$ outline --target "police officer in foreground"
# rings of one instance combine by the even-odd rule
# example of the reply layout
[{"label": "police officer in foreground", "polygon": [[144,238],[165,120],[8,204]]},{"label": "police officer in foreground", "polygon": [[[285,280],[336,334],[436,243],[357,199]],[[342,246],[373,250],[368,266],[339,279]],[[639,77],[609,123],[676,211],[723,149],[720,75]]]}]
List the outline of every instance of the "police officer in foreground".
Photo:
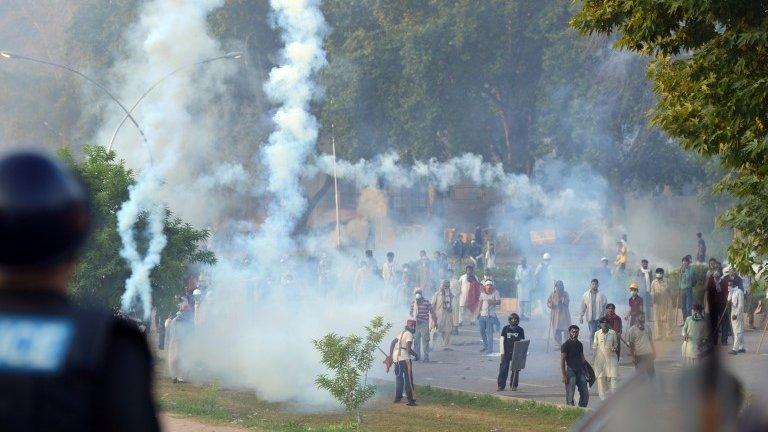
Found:
[{"label": "police officer in foreground", "polygon": [[151,357],[146,340],[135,326],[104,311],[89,310],[75,305],[67,296],[67,285],[76,265],[76,255],[85,242],[89,230],[90,216],[87,194],[80,182],[65,168],[47,156],[31,152],[18,152],[0,158],[0,431],[157,431],[158,425],[151,389],[152,371]]}]

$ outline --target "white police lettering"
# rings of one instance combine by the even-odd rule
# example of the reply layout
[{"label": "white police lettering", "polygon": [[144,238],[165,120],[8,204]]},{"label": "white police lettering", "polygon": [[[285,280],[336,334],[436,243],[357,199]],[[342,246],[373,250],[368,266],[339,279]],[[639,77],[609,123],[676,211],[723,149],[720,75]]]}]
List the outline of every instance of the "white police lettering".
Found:
[{"label": "white police lettering", "polygon": [[55,317],[27,316],[14,316],[6,315],[0,317],[0,372],[54,373],[60,370],[68,354],[74,331],[71,320]]}]

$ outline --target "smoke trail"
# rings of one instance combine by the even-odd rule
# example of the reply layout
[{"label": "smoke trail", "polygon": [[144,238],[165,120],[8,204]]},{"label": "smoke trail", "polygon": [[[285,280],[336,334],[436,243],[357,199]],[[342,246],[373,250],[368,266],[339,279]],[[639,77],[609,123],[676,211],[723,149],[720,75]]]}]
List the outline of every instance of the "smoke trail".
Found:
[{"label": "smoke trail", "polygon": [[[396,153],[387,153],[370,160],[360,160],[355,163],[341,160],[337,161],[337,174],[339,178],[349,180],[363,187],[375,186],[380,179],[389,185],[398,188],[407,188],[415,186],[420,181],[428,181],[441,191],[446,191],[449,187],[468,181],[477,186],[494,188],[500,191],[508,204],[516,208],[549,217],[577,210],[588,219],[599,220],[602,206],[593,200],[581,200],[574,189],[566,187],[556,191],[548,191],[525,175],[505,172],[502,164],[492,164],[484,161],[481,156],[469,153],[441,162],[435,159],[424,161],[415,161],[412,167],[398,165],[399,157]],[[314,169],[327,174],[333,174],[333,158],[328,155],[321,155],[316,160]]]},{"label": "smoke trail", "polygon": [[299,181],[307,158],[313,151],[318,132],[317,120],[309,111],[309,104],[317,92],[310,77],[327,63],[322,46],[323,36],[328,28],[320,9],[320,0],[270,0],[276,24],[283,30],[282,36],[285,46],[281,52],[282,64],[272,69],[264,89],[273,102],[281,104],[273,116],[276,128],[270,136],[263,153],[269,177],[268,191],[274,196],[269,208],[269,214],[261,228],[261,240],[269,236],[276,246],[274,258],[291,249],[292,241],[290,236],[297,219],[305,208],[305,201]]},{"label": "smoke trail", "polygon": [[[210,154],[200,150],[211,145],[210,133],[198,125],[190,111],[189,106],[213,97],[223,78],[222,69],[208,68],[216,73],[197,83],[193,74],[180,74],[157,88],[143,103],[135,114],[146,131],[154,163],[147,163],[148,157],[144,148],[134,144],[136,140],[118,139],[118,148],[132,165],[141,167],[135,183],[129,192],[129,199],[118,212],[118,230],[123,246],[120,254],[127,262],[131,271],[121,301],[123,310],[132,311],[138,300],[145,318],[151,314],[151,270],[161,262],[161,255],[167,241],[163,232],[166,206],[164,197],[183,196],[187,202],[194,201],[188,193],[179,193],[177,189],[181,183],[177,181],[168,182],[168,177],[189,178],[196,176],[193,163],[199,160],[188,157],[198,151],[205,155]],[[121,84],[120,96],[125,100],[134,100],[173,68],[221,55],[219,45],[207,32],[207,15],[222,4],[224,0],[155,0],[144,4],[141,10],[139,22],[125,34],[130,51],[129,57],[118,63],[112,72],[113,79]],[[136,226],[142,214],[146,216],[147,225],[144,234],[148,245],[146,251],[140,253],[137,238]]]},{"label": "smoke trail", "polygon": [[[150,274],[152,269],[160,263],[161,254],[168,241],[163,232],[164,222],[164,208],[156,199],[161,182],[156,177],[153,169],[149,168],[140,174],[135,185],[129,189],[129,198],[120,209],[117,214],[118,226],[118,232],[123,243],[123,247],[120,252],[121,256],[129,263],[131,274],[125,285],[125,291],[121,299],[121,306],[124,311],[132,311],[135,299],[140,300],[145,320],[149,317],[152,308]],[[142,214],[146,214],[147,220],[146,235],[149,240],[147,250],[143,256],[139,253],[134,227]]]}]

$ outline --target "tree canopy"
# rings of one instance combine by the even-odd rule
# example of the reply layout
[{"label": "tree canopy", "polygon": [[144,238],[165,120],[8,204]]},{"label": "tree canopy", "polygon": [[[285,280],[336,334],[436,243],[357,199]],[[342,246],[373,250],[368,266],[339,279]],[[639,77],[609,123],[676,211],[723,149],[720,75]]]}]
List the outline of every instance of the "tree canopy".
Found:
[{"label": "tree canopy", "polygon": [[572,25],[583,33],[617,34],[616,47],[649,56],[648,73],[658,100],[652,115],[653,123],[678,140],[682,147],[698,154],[716,159],[726,171],[714,190],[731,194],[736,200],[735,204],[720,216],[720,223],[735,228],[737,235],[729,250],[730,260],[745,272],[750,271],[750,252],[763,256],[768,254],[768,150],[768,132],[765,125],[768,120],[768,2],[747,0],[682,2],[675,0],[649,2],[634,0],[585,0],[581,11],[573,18]]},{"label": "tree canopy", "polygon": [[[125,167],[122,161],[116,160],[115,153],[100,146],[87,146],[83,161],[77,161],[67,149],[60,151],[66,162],[76,170],[90,191],[92,203],[93,223],[92,232],[70,285],[70,291],[78,301],[114,309],[119,306],[126,279],[129,275],[129,268],[119,252],[122,245],[116,229],[117,224],[116,213],[128,197],[128,189],[134,182],[133,172]],[[160,316],[165,316],[177,307],[176,297],[184,290],[190,266],[197,264],[212,264],[216,262],[213,253],[201,248],[210,234],[204,230],[198,230],[166,211],[164,234],[168,237],[168,243],[162,254],[161,264],[152,270],[151,277],[154,304]],[[137,231],[141,232],[141,225],[145,221],[140,221]]]}]

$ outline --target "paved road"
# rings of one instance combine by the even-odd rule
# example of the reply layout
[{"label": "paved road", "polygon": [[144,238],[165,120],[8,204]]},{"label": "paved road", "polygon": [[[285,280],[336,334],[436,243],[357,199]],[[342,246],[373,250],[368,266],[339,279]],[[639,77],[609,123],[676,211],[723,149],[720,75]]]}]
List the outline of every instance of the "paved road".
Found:
[{"label": "paved road", "polygon": [[[460,390],[538,400],[560,404],[564,404],[564,387],[560,380],[559,364],[560,356],[553,341],[547,351],[545,323],[528,321],[521,323],[531,343],[526,369],[522,372],[518,390],[513,392],[508,389],[500,393],[496,392],[499,357],[484,355],[479,352],[481,344],[478,326],[462,326],[458,337],[453,337],[450,347],[453,351],[443,351],[439,345],[431,354],[430,363],[416,363],[414,372],[416,383]],[[750,391],[761,400],[768,400],[768,354],[754,355],[762,331],[751,331],[746,333],[745,340],[748,353],[735,356],[724,355],[728,366],[739,376]],[[672,341],[663,341],[657,344],[658,355],[656,368],[662,382],[675,382],[671,379],[682,370],[681,357],[681,336]],[[629,363],[631,359],[622,354],[622,362],[619,373],[619,385],[631,377],[635,368]],[[580,340],[585,344],[585,354],[590,361],[586,324],[582,325]],[[590,408],[595,406],[599,400],[596,385],[591,389]],[[768,336],[762,351],[768,353]],[[498,332],[494,348],[498,352]],[[730,347],[717,347],[724,353]]]}]

